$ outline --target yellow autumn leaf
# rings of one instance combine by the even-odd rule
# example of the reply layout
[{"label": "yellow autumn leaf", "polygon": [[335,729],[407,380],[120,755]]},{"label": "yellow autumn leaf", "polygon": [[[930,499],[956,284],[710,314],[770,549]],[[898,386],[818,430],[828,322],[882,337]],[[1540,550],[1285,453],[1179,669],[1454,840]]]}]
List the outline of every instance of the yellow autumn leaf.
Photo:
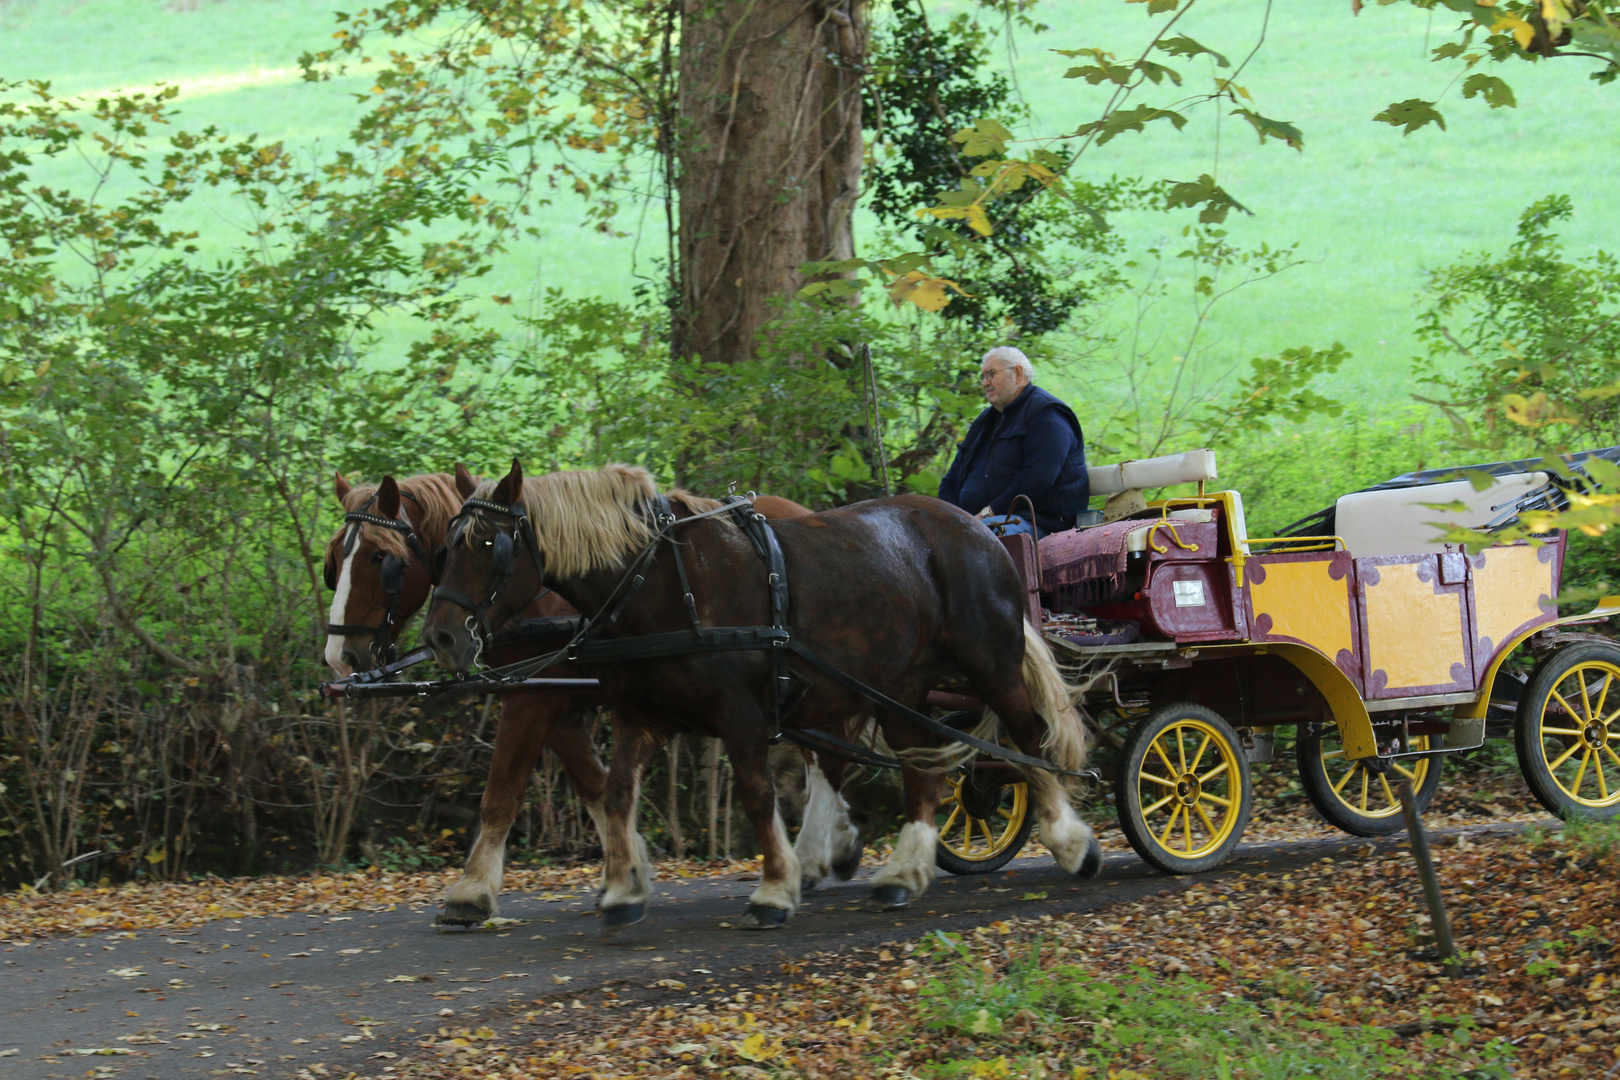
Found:
[{"label": "yellow autumn leaf", "polygon": [[1509,30],[1521,48],[1528,48],[1534,36],[1534,28],[1526,21],[1511,13],[1504,12],[1491,27],[1492,32],[1496,33],[1505,30]]},{"label": "yellow autumn leaf", "polygon": [[746,1037],[736,1050],[738,1056],[749,1061],[759,1062],[766,1061],[781,1055],[784,1049],[781,1039],[768,1040],[764,1034],[757,1032]]},{"label": "yellow autumn leaf", "polygon": [[938,312],[951,300],[946,289],[953,290],[960,295],[969,296],[954,281],[929,275],[920,270],[914,270],[895,278],[888,287],[889,296],[896,306],[909,302],[926,311]]},{"label": "yellow autumn leaf", "polygon": [[981,236],[989,236],[993,231],[993,227],[982,204],[978,203],[972,203],[966,209],[966,220],[970,227]]},{"label": "yellow autumn leaf", "polygon": [[1543,392],[1539,391],[1529,397],[1518,394],[1507,394],[1502,397],[1501,404],[1507,417],[1514,422],[1527,427],[1539,427],[1557,423],[1574,425],[1579,422],[1576,418],[1562,411],[1558,403],[1554,402]]}]

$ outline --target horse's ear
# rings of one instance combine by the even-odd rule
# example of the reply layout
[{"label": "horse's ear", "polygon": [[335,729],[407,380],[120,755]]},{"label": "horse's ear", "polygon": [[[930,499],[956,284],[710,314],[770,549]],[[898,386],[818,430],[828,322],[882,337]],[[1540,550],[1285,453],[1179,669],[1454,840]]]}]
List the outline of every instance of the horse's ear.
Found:
[{"label": "horse's ear", "polygon": [[458,462],[455,467],[455,486],[463,498],[471,497],[476,489],[478,481],[462,463]]},{"label": "horse's ear", "polygon": [[397,483],[392,475],[385,475],[378,488],[377,495],[377,511],[382,517],[393,518],[398,516],[400,508],[400,493]]},{"label": "horse's ear", "polygon": [[334,473],[334,492],[340,504],[344,504],[351,490],[351,486],[341,473]]},{"label": "horse's ear", "polygon": [[511,471],[500,481],[492,497],[493,501],[509,505],[515,505],[521,498],[524,480],[522,468],[518,459],[514,457]]}]

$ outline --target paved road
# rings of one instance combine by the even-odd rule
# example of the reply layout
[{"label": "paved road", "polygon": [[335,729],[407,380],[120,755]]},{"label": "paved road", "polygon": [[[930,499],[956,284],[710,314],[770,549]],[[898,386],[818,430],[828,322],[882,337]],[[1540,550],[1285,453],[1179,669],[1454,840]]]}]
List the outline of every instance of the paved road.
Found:
[{"label": "paved road", "polygon": [[[862,879],[812,892],[789,928],[764,933],[734,929],[753,884],[736,878],[661,882],[648,920],[611,940],[602,940],[589,893],[507,895],[502,914],[521,923],[473,932],[434,929],[431,909],[222,920],[186,931],[109,934],[0,947],[0,1076],[10,1080],[64,1080],[94,1075],[150,1080],[246,1075],[281,1078],[317,1062],[339,1077],[347,1070],[375,1071],[440,1025],[469,1026],[508,1010],[613,990],[621,1003],[683,1000],[685,987],[744,986],[779,978],[779,964],[813,952],[914,937],[927,929],[971,927],[1006,916],[1091,910],[1231,874],[1285,871],[1324,857],[1347,857],[1367,841],[1339,839],[1247,846],[1219,873],[1179,879],[1159,875],[1131,854],[1109,855],[1099,879],[1079,883],[1044,858],[1017,859],[999,874],[940,878],[924,898],[902,913],[865,911]],[[1513,827],[1483,826],[1470,834]]]}]

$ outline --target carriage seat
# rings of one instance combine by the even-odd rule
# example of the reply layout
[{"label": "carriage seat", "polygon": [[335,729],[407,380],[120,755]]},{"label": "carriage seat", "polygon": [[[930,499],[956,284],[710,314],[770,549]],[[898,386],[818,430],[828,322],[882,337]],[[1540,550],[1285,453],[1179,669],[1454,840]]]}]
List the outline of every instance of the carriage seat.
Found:
[{"label": "carriage seat", "polygon": [[1213,449],[1199,449],[1180,454],[1130,461],[1088,469],[1091,495],[1110,496],[1129,491],[1164,487],[1186,483],[1202,483],[1217,479],[1216,458]]},{"label": "carriage seat", "polygon": [[[1476,491],[1470,481],[1462,480],[1423,486],[1352,493],[1341,497],[1335,504],[1335,533],[1343,539],[1347,550],[1357,557],[1437,553],[1448,549],[1436,536],[1441,531],[1433,522],[1452,522],[1477,529],[1496,516],[1491,508],[1519,498],[1548,481],[1548,473],[1539,471],[1504,475],[1485,491]],[[1455,502],[1466,504],[1465,511],[1436,510],[1421,504]]]}]

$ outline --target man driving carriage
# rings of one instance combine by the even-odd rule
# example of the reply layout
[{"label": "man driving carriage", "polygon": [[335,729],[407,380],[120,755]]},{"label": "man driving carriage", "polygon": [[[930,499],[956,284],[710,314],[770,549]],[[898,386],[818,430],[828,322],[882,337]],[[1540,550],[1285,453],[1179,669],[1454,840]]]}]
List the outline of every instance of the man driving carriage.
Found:
[{"label": "man driving carriage", "polygon": [[[1073,528],[1078,513],[1088,508],[1089,486],[1082,429],[1074,412],[1054,395],[1034,385],[1032,364],[1020,349],[1002,345],[986,352],[981,365],[981,387],[990,405],[970,426],[940,487],[939,498],[982,517],[993,530],[1003,535],[1035,532],[1037,536]],[[1027,506],[1019,512],[1012,504],[1022,494],[1033,504],[1033,523]]]}]

